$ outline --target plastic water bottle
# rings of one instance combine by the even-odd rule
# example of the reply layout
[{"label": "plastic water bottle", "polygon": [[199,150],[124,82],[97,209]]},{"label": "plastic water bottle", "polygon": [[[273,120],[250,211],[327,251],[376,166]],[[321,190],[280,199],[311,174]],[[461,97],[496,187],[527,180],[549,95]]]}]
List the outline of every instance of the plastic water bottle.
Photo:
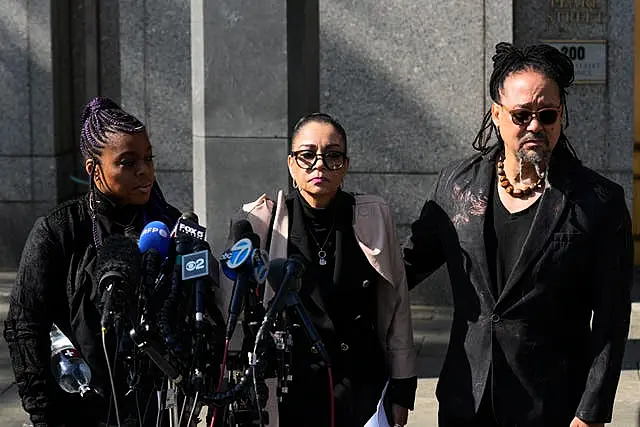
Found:
[{"label": "plastic water bottle", "polygon": [[89,367],[83,359],[78,351],[67,337],[62,333],[58,327],[54,324],[50,332],[51,344],[51,356],[52,372],[54,377],[62,389],[69,393],[79,393],[83,398],[90,390],[91,372]]}]

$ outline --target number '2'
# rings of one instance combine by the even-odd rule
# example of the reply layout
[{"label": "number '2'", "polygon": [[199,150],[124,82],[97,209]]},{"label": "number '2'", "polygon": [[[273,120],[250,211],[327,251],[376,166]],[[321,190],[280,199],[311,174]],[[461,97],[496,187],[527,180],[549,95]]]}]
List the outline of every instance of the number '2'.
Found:
[{"label": "number '2'", "polygon": [[584,60],[585,56],[585,50],[583,46],[576,47],[574,46],[570,47],[564,46],[562,46],[560,50],[572,60]]}]

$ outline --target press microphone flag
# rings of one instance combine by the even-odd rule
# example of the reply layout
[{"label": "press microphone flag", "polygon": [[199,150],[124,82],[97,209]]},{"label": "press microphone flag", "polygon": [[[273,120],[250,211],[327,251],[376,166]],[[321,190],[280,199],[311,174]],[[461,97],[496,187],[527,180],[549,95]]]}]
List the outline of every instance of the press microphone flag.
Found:
[{"label": "press microphone flag", "polygon": [[241,220],[233,223],[231,233],[234,243],[231,248],[227,249],[222,255],[220,259],[220,263],[224,274],[231,280],[237,280],[238,268],[246,263],[251,254],[255,244],[247,237],[254,233],[251,225],[248,220]]},{"label": "press microphone flag", "polygon": [[166,258],[169,250],[170,240],[170,232],[166,224],[160,221],[152,221],[145,226],[141,233],[138,243],[139,250],[141,253],[145,253],[150,249],[155,249],[161,255],[162,259]]},{"label": "press microphone flag", "polygon": [[265,250],[258,248],[253,248],[251,255],[251,267],[254,281],[258,284],[262,284],[266,281],[268,273],[269,265],[269,258],[268,254]]},{"label": "press microphone flag", "polygon": [[192,212],[187,212],[182,215],[178,220],[171,234],[172,237],[179,236],[181,235],[191,237],[200,240],[206,240],[206,227],[201,226],[198,222],[198,218],[196,214]]},{"label": "press microphone flag", "polygon": [[[265,273],[261,271],[254,275],[252,264],[252,256],[255,250],[260,251],[260,239],[258,235],[254,233],[251,224],[246,220],[240,220],[233,224],[232,229],[232,235],[235,241],[234,245],[227,251],[226,250],[221,259],[221,265],[226,276],[234,281],[234,285],[229,306],[229,311],[226,337],[231,338],[235,329],[237,321],[241,311],[244,297],[249,286],[249,281],[256,283],[254,276],[262,277]],[[258,253],[257,259],[262,260],[262,253]]]}]

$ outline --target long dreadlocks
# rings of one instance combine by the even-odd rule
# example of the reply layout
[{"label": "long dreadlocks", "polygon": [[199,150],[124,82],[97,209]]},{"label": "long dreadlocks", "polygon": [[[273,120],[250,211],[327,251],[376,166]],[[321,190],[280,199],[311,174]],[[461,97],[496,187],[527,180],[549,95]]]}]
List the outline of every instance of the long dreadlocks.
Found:
[{"label": "long dreadlocks", "polygon": [[[492,101],[499,104],[505,80],[510,74],[527,70],[531,70],[539,72],[551,79],[556,83],[560,90],[561,103],[564,111],[565,125],[569,126],[569,119],[566,105],[567,89],[574,81],[574,65],[570,58],[552,46],[541,44],[533,45],[520,49],[509,43],[501,42],[496,45],[496,52],[492,58],[493,64],[493,69],[490,79],[489,90]],[[494,131],[499,143],[503,143],[496,127],[491,118],[491,108],[484,116],[481,127],[473,142],[473,148],[483,153],[487,152],[489,148],[488,144]],[[561,131],[559,143],[564,143],[572,154],[577,157],[565,134]]]}]

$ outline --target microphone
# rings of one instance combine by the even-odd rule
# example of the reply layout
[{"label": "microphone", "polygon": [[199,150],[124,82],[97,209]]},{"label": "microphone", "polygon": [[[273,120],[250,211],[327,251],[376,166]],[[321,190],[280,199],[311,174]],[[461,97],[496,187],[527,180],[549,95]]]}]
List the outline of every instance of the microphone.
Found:
[{"label": "microphone", "polygon": [[200,240],[206,240],[206,228],[199,225],[198,219],[197,215],[193,212],[184,212],[181,216],[176,223],[171,233],[171,237],[175,237],[180,235],[184,235]]},{"label": "microphone", "polygon": [[192,212],[184,212],[176,222],[169,235],[170,241],[168,248],[167,259],[165,263],[165,274],[169,274],[169,270],[176,262],[181,263],[179,256],[190,252],[189,247],[193,238],[205,241],[206,233],[206,228],[199,225],[197,215]]},{"label": "microphone", "polygon": [[[301,286],[301,279],[305,270],[305,261],[302,256],[294,254],[286,260],[278,259],[272,261],[269,271],[269,284],[276,293],[270,303],[270,307],[266,316],[274,316],[286,307],[290,307],[295,310],[303,326],[308,339],[327,366],[330,365],[329,355],[298,294]],[[275,289],[276,283],[280,283],[279,288]]]},{"label": "microphone", "polygon": [[236,243],[227,251],[223,255],[221,259],[221,265],[226,276],[234,281],[234,285],[230,302],[226,334],[227,339],[231,338],[235,330],[237,321],[241,311],[244,297],[249,286],[249,282],[256,283],[252,267],[252,254],[255,249],[260,250],[260,239],[258,235],[253,232],[253,229],[249,221],[243,219],[233,224],[232,229],[232,234]]},{"label": "microphone", "polygon": [[[182,265],[183,261],[182,257],[193,252],[193,244],[197,241],[202,241],[206,243],[206,228],[198,224],[198,218],[196,214],[192,212],[184,212],[176,223],[170,235],[172,239],[169,249],[169,253],[167,263],[168,268],[174,266],[174,283],[178,280],[181,273]],[[182,273],[184,277],[184,269]]]},{"label": "microphone", "polygon": [[236,281],[237,277],[237,268],[245,263],[250,256],[253,248],[253,243],[246,237],[254,233],[249,221],[243,219],[233,223],[230,235],[232,236],[235,243],[221,255],[220,262],[223,272],[228,279]]},{"label": "microphone", "polygon": [[126,310],[131,306],[133,290],[137,287],[141,279],[141,268],[142,258],[134,239],[119,235],[112,235],[105,239],[97,255],[95,272],[94,276],[98,284],[98,288],[102,293],[101,301],[103,308],[101,320],[101,326],[105,329],[108,322],[114,301],[123,305],[122,309]]},{"label": "microphone", "polygon": [[[198,329],[203,326],[207,290],[210,286],[210,282],[208,281],[209,273],[208,263],[210,254],[210,249],[209,244],[205,241],[197,240],[193,245],[193,253],[185,257],[184,267],[188,272],[190,269],[195,272],[189,273],[195,281],[195,314],[196,328]],[[185,260],[190,258],[190,262]],[[183,273],[183,278],[185,277]]]},{"label": "microphone", "polygon": [[152,221],[145,226],[141,233],[138,243],[139,251],[145,254],[148,250],[152,249],[156,250],[163,259],[167,257],[171,241],[170,240],[170,232],[167,226],[162,221]]},{"label": "microphone", "polygon": [[[305,261],[302,256],[295,254],[287,259],[278,258],[271,261],[269,266],[268,279],[269,284],[276,293],[269,304],[267,315],[274,315],[281,311],[287,306],[288,296],[291,292],[297,293],[301,287],[301,283],[299,279],[303,276],[305,269]],[[278,288],[274,287],[279,284]]]},{"label": "microphone", "polygon": [[171,243],[170,232],[166,224],[160,221],[151,221],[143,228],[138,241],[138,247],[143,259],[144,286],[140,289],[139,296],[146,295],[153,295],[160,283],[165,277],[162,267],[163,262],[167,259]]}]

